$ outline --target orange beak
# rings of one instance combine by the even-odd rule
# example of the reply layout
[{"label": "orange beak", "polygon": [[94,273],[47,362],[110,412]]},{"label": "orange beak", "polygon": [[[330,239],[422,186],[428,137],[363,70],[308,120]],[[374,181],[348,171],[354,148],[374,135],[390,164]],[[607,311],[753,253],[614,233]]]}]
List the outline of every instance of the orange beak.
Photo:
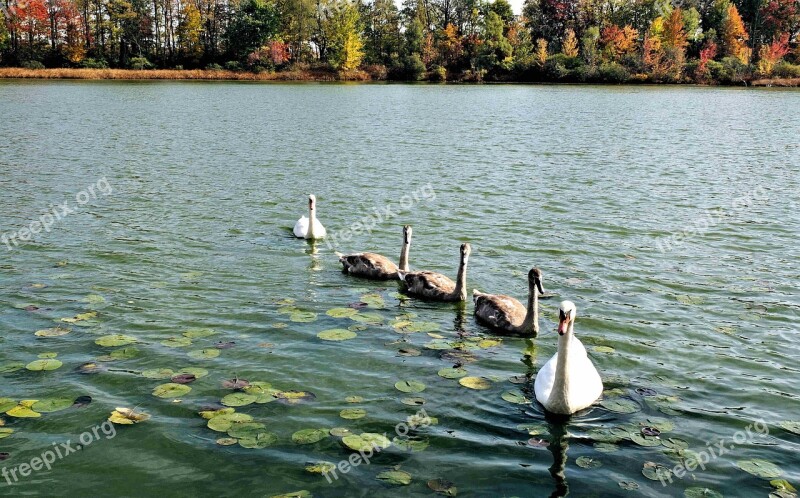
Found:
[{"label": "orange beak", "polygon": [[558,327],[558,331],[559,335],[563,335],[567,332],[568,328],[569,322],[570,321],[568,317],[565,318],[559,321]]}]

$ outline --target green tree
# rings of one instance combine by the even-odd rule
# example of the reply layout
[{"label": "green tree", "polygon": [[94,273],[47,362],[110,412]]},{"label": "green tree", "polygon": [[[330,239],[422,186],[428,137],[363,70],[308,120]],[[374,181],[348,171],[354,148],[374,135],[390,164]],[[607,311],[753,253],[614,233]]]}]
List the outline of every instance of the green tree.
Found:
[{"label": "green tree", "polygon": [[336,0],[322,24],[322,28],[328,40],[327,55],[327,61],[336,69],[352,70],[359,66],[363,57],[363,42],[361,36],[360,15],[357,6],[349,0]]},{"label": "green tree", "polygon": [[315,14],[316,4],[315,0],[278,0],[277,7],[280,13],[281,24],[281,37],[289,46],[294,60],[307,61],[312,55],[307,42],[312,38],[316,24],[316,18]]},{"label": "green tree", "polygon": [[489,70],[497,68],[506,69],[510,69],[513,63],[513,49],[507,38],[504,35],[504,24],[502,19],[496,12],[490,11],[485,19],[485,25],[483,38],[484,42],[481,48],[479,59],[479,68]]},{"label": "green tree", "polygon": [[262,46],[279,32],[279,17],[275,6],[263,0],[243,0],[238,9],[233,15],[225,35],[229,52],[235,58],[243,61],[251,53]]},{"label": "green tree", "polygon": [[399,56],[403,49],[400,28],[400,14],[393,0],[375,0],[369,10],[365,35],[367,43],[366,56],[370,62],[389,64]]}]

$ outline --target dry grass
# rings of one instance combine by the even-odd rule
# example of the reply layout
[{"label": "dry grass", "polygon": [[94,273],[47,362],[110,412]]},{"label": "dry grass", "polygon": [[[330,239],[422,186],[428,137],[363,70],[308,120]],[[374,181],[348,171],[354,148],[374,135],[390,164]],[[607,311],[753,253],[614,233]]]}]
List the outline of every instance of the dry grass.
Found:
[{"label": "dry grass", "polygon": [[344,80],[367,81],[372,78],[368,73],[361,71],[356,71],[345,73],[340,73],[324,70],[310,69],[255,73],[249,72],[236,72],[224,70],[139,70],[117,69],[76,69],[72,68],[46,69],[0,68],[0,78],[43,79],[121,80],[231,80],[254,81],[333,81]]}]

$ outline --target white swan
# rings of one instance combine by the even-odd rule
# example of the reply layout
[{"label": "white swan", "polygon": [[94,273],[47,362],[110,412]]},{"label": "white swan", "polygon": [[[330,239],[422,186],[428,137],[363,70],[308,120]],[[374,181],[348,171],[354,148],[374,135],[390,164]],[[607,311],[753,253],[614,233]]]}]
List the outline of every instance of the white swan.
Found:
[{"label": "white swan", "polygon": [[313,194],[309,196],[309,217],[303,216],[296,222],[293,231],[294,235],[299,238],[312,239],[320,239],[326,237],[326,230],[322,224],[316,219],[316,199]]},{"label": "white swan", "polygon": [[534,386],[536,398],[548,411],[558,414],[568,415],[588,407],[601,396],[603,389],[601,378],[588,356],[583,344],[573,335],[573,326],[576,314],[575,304],[570,301],[564,301],[560,304],[558,332],[558,351],[537,374]]}]

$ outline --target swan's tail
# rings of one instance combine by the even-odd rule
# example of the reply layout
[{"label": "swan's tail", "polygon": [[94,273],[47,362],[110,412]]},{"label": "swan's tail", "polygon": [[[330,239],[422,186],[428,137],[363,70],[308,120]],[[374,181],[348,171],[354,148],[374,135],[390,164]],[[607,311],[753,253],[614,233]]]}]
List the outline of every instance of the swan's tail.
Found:
[{"label": "swan's tail", "polygon": [[479,297],[486,295],[476,289],[473,289],[472,293],[473,297],[473,302],[476,302]]},{"label": "swan's tail", "polygon": [[397,273],[398,279],[401,281],[405,281],[405,277],[409,272],[398,270]]},{"label": "swan's tail", "polygon": [[340,262],[343,262],[346,255],[343,254],[337,251],[335,251],[335,255],[338,257]]}]

